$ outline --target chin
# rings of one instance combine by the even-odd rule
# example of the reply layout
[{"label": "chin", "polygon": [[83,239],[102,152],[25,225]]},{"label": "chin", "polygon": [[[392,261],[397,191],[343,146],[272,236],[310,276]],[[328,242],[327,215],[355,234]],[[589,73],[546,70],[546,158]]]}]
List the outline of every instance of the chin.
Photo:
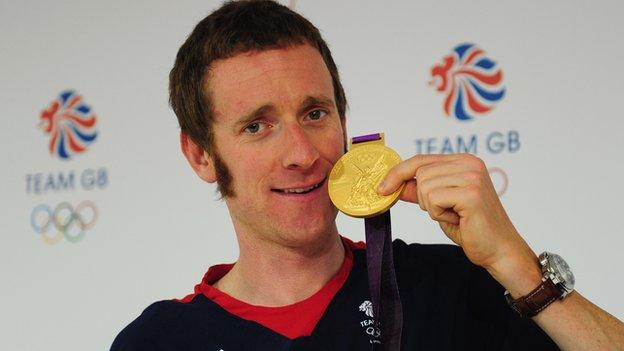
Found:
[{"label": "chin", "polygon": [[330,217],[326,216],[316,219],[307,218],[303,221],[299,221],[283,227],[281,231],[283,235],[281,236],[287,246],[294,247],[317,246],[331,239],[337,232],[335,222],[336,212]]}]

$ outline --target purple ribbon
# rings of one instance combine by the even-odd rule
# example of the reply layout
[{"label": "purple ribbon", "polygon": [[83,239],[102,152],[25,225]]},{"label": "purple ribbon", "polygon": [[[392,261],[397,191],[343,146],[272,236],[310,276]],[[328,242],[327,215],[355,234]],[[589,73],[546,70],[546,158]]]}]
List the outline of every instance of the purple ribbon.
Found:
[{"label": "purple ribbon", "polygon": [[[367,257],[367,267],[370,293],[372,302],[375,327],[380,333],[380,344],[371,343],[371,350],[378,351],[400,351],[403,318],[402,313],[402,307],[397,284],[393,259],[390,210],[381,214],[365,219],[365,231],[367,247],[366,253]],[[351,138],[352,144],[381,140],[381,133],[375,133]]]},{"label": "purple ribbon", "polygon": [[402,313],[402,307],[397,284],[393,260],[390,210],[373,217],[365,219],[365,231],[367,247],[367,266],[370,290],[373,308],[373,314],[376,326],[380,332],[381,345],[371,344],[371,350],[396,351],[400,350],[403,318]]},{"label": "purple ribbon", "polygon": [[373,141],[381,139],[381,134],[379,133],[373,133],[375,134],[371,134],[353,137],[352,140],[352,144],[355,144],[364,142]]}]

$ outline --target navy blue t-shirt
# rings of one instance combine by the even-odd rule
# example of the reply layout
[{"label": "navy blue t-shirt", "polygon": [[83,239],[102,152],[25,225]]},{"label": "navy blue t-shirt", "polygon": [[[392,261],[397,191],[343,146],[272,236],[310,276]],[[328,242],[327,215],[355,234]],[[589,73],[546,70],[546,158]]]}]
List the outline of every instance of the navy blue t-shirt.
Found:
[{"label": "navy blue t-shirt", "polygon": [[[521,319],[507,304],[503,295],[504,289],[483,269],[470,263],[460,247],[452,245],[439,245],[407,244],[400,240],[394,240],[393,245],[395,267],[404,316],[402,339],[402,350],[492,350],[514,351],[535,350],[559,350],[549,337],[529,319]],[[366,307],[370,298],[366,265],[365,249],[355,249],[353,253],[353,267],[345,283],[332,300],[310,336],[290,339],[255,322],[242,319],[230,313],[201,294],[194,296],[192,300],[184,303],[177,301],[162,301],[152,304],[135,320],[121,331],[113,343],[110,351],[175,350],[202,351],[285,350],[369,350],[378,337],[371,326],[372,318],[367,315]],[[297,316],[293,316],[293,323],[297,323]]]}]

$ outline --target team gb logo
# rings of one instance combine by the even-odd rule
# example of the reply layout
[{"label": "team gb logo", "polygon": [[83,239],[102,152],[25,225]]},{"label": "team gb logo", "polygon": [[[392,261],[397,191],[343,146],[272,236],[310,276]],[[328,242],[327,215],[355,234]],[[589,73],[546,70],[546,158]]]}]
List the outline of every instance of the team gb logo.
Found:
[{"label": "team gb logo", "polygon": [[443,93],[445,97],[443,107],[447,116],[453,116],[460,120],[471,120],[477,115],[484,114],[492,110],[495,105],[505,96],[505,88],[503,84],[503,74],[496,62],[487,56],[484,50],[473,44],[460,44],[454,48],[450,54],[444,57],[441,64],[434,65],[431,70],[431,80],[430,85],[434,86],[438,92]]},{"label": "team gb logo", "polygon": [[91,107],[84,102],[82,97],[72,90],[68,90],[60,93],[41,114],[39,127],[50,136],[49,147],[48,147],[51,154],[65,160],[70,159],[73,155],[86,151],[87,147],[96,140],[97,136],[96,125],[96,116],[93,112]]},{"label": "team gb logo", "polygon": [[371,301],[365,300],[359,307],[359,311],[364,312],[368,317],[373,318],[373,310]]}]

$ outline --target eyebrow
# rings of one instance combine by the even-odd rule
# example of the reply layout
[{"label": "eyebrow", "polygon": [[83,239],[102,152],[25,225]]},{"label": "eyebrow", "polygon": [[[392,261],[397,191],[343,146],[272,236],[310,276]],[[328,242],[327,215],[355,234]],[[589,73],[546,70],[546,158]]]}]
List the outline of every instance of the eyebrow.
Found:
[{"label": "eyebrow", "polygon": [[270,104],[266,104],[257,108],[251,112],[245,115],[238,119],[235,124],[235,128],[238,129],[243,127],[250,123],[261,116],[271,111],[275,110],[274,105]]},{"label": "eyebrow", "polygon": [[[302,101],[299,108],[298,113],[300,115],[304,113],[313,106],[318,105],[323,106],[327,108],[334,108],[335,104],[333,99],[325,96],[306,96]],[[265,114],[275,110],[275,105],[271,104],[265,104],[255,109],[249,113],[244,115],[236,121],[235,126],[236,129],[241,128],[245,126]]]},{"label": "eyebrow", "polygon": [[328,108],[334,108],[335,104],[333,99],[328,97],[322,96],[307,96],[300,105],[299,114],[300,115],[304,113],[313,106],[318,105]]}]

